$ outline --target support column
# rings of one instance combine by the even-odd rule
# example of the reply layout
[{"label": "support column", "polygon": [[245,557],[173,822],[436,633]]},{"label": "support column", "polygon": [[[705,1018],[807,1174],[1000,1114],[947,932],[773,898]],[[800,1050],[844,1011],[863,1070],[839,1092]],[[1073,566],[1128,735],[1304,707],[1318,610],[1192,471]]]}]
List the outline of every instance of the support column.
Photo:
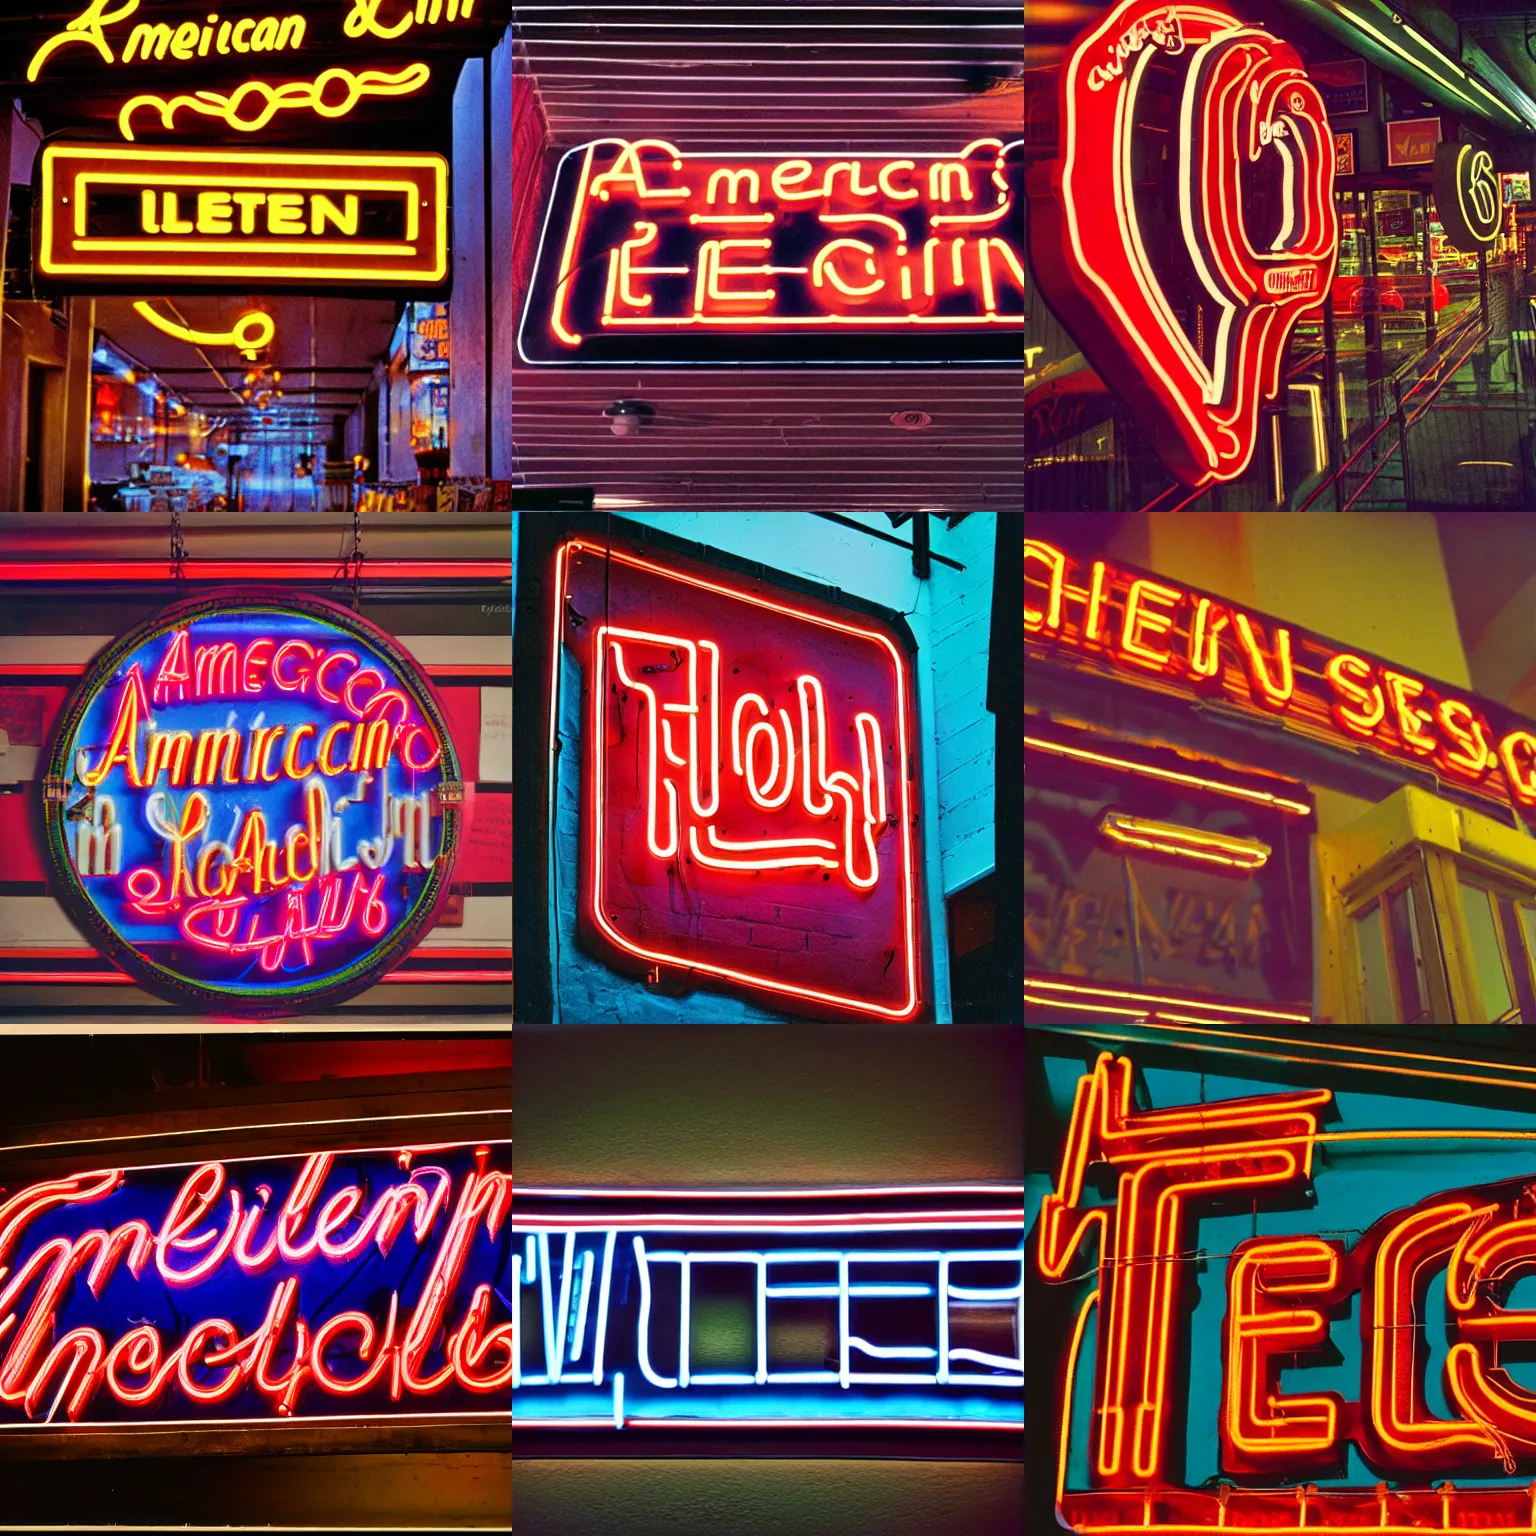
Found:
[{"label": "support column", "polygon": [[76,296],[69,301],[69,324],[62,418],[58,428],[62,433],[62,473],[59,511],[85,511],[89,502],[89,453],[92,398],[92,356],[94,348],[95,299]]}]

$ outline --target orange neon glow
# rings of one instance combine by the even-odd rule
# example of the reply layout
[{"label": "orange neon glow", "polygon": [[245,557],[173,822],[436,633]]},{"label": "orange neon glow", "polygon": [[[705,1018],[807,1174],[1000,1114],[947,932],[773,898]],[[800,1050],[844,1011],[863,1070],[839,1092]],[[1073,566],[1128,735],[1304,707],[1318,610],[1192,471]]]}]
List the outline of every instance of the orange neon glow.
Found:
[{"label": "orange neon glow", "polygon": [[1311,815],[1311,806],[1266,792],[1203,777],[1160,768],[1110,754],[1093,751],[1026,735],[1024,745],[1028,748],[1071,759],[1093,763],[1164,781],[1183,784],[1269,806],[1288,814],[1307,816]]},{"label": "orange neon glow", "polygon": [[[862,327],[899,331],[908,326],[950,329],[1023,326],[1024,263],[1015,225],[1019,218],[1017,145],[991,137],[974,140],[952,157],[930,156],[926,177],[913,156],[872,161],[815,154],[781,157],[685,153],[665,139],[601,139],[570,151],[558,175],[573,186],[564,229],[547,231],[550,335],[560,348],[576,349],[586,340],[578,306],[590,313],[597,330],[694,331],[754,329],[785,332]],[[641,253],[662,258],[642,268],[633,261]],[[590,296],[582,307],[575,304],[578,289]]]},{"label": "orange neon glow", "polygon": [[1145,635],[1166,636],[1173,628],[1174,610],[1183,597],[1181,590],[1141,577],[1132,583],[1126,597],[1122,626],[1117,652],[1126,661],[1162,671],[1173,659],[1167,650],[1153,650],[1145,641]]},{"label": "orange neon glow", "polygon": [[[1164,995],[1108,988],[1095,984],[1061,981],[1025,975],[1026,1001],[1052,1002],[1057,994],[1073,997],[1131,1001],[1142,1003],[1142,1012],[1160,1011],[1158,1005],[1199,1010],[1209,1010],[1221,1015],[1238,1016],[1247,1019],[1299,1023],[1312,1023],[1310,1015],[1291,1011],[1260,1008],[1227,1000],[1202,1000],[1191,998],[1172,998]],[[1051,995],[1031,999],[1027,994],[1032,990]]]},{"label": "orange neon glow", "polygon": [[1109,811],[1101,819],[1100,830],[1119,844],[1239,870],[1259,869],[1266,865],[1272,848],[1260,840],[1213,833]]},{"label": "orange neon glow", "polygon": [[1355,655],[1341,652],[1332,657],[1325,668],[1325,675],[1335,694],[1331,707],[1334,718],[1343,731],[1369,741],[1385,717],[1386,704],[1381,685],[1371,680],[1375,671],[1370,663]]},{"label": "orange neon glow", "polygon": [[[1444,1127],[1320,1132],[1317,1121],[1332,1099],[1327,1089],[1137,1111],[1129,1061],[1104,1053],[1079,1081],[1055,1187],[1041,1204],[1037,1267],[1045,1282],[1086,1284],[1064,1371],[1056,1504],[1064,1525],[1083,1533],[1152,1531],[1171,1536],[1218,1530],[1395,1532],[1529,1530],[1536,1515],[1531,1484],[1471,1486],[1440,1480],[1449,1472],[1505,1479],[1536,1458],[1536,1395],[1513,1379],[1498,1350],[1536,1341],[1536,1311],[1508,1307],[1511,1291],[1536,1268],[1536,1219],[1528,1177],[1444,1193],[1383,1217],[1352,1243],[1309,1236],[1261,1236],[1238,1243],[1227,1264],[1221,1440],[1222,1471],[1263,1484],[1181,1489],[1158,1454],[1167,1444],[1156,1437],[1183,1315],[1178,1291],[1201,1249],[1179,1227],[1188,1200],[1292,1198],[1308,1177],[1318,1142],[1358,1140],[1434,1141],[1470,1137],[1532,1138],[1533,1131]],[[1279,1391],[1280,1372],[1306,1368],[1348,1313],[1357,1290],[1362,1362],[1358,1404],[1332,1392]],[[1087,1428],[1091,1489],[1067,1488],[1074,1383],[1090,1311],[1097,1310],[1096,1408]],[[1433,1414],[1425,1401],[1434,1287],[1442,1273],[1451,1338],[1442,1373],[1448,1417]],[[1368,1488],[1305,1486],[1307,1472],[1338,1474],[1352,1440],[1373,1467],[1405,1481]],[[1113,1204],[1092,1203],[1093,1168],[1112,1170],[1117,1182]],[[1098,1269],[1084,1271],[1082,1249],[1091,1234],[1098,1241]],[[1311,1520],[1298,1509],[1305,1493]]]},{"label": "orange neon glow", "polygon": [[[1286,1188],[1309,1178],[1318,1112],[1333,1100],[1326,1089],[1154,1111],[1135,1111],[1130,1060],[1105,1053],[1079,1082],[1056,1188],[1041,1204],[1037,1263],[1045,1280],[1061,1280],[1091,1233],[1098,1242],[1098,1288],[1101,1294],[1093,1464],[1097,1480],[1105,1487],[1137,1487],[1166,1474],[1170,1356],[1183,1269],[1175,1260],[1183,1251],[1183,1222],[1188,1202],[1243,1189]],[[1083,1204],[1087,1169],[1100,1164],[1118,1172],[1117,1200],[1113,1209]]]},{"label": "orange neon glow", "polygon": [[1334,1393],[1282,1396],[1277,1391],[1282,1359],[1317,1348],[1327,1340],[1328,1320],[1320,1309],[1282,1304],[1298,1296],[1323,1297],[1337,1285],[1341,1263],[1341,1246],[1313,1238],[1253,1240],[1240,1244],[1228,1264],[1224,1396],[1221,1426],[1224,1465],[1234,1470],[1254,1470],[1283,1457],[1287,1464],[1305,1463],[1311,1453],[1331,1454],[1335,1450],[1341,1399]]},{"label": "orange neon glow", "polygon": [[1413,702],[1424,694],[1424,683],[1392,670],[1383,670],[1383,679],[1387,696],[1392,705],[1395,723],[1404,746],[1415,755],[1429,755],[1435,752],[1439,744],[1434,737],[1425,733],[1423,727],[1431,723],[1433,718],[1430,713],[1417,707]]},{"label": "orange neon glow", "polygon": [[1025,538],[1025,640],[1081,656],[1081,666],[1139,678],[1149,672],[1203,700],[1218,691],[1223,701],[1277,715],[1300,734],[1338,738],[1417,765],[1429,760],[1461,784],[1504,805],[1536,806],[1536,732],[1521,725],[1501,731],[1491,724],[1495,709],[1455,695],[1423,679],[1186,588],[1099,560],[1081,563],[1045,540]]},{"label": "orange neon glow", "polygon": [[[742,985],[893,1019],[910,1019],[918,1011],[917,922],[905,664],[897,646],[883,633],[577,538],[561,546],[555,562],[556,593],[565,593],[571,559],[583,551],[699,591],[734,599],[754,609],[807,622],[818,629],[873,644],[892,667],[896,717],[884,725],[874,712],[854,705],[848,727],[858,768],[829,767],[829,720],[823,680],[808,671],[796,678],[793,712],[748,690],[729,700],[722,689],[721,645],[711,640],[598,624],[591,637],[592,709],[586,728],[586,768],[592,788],[591,851],[584,864],[585,909],[601,934],[628,954],[651,962],[680,965]],[[605,909],[605,714],[614,687],[644,700],[640,775],[650,858],[677,867],[686,855],[697,868],[754,876],[761,872],[806,870],[837,874],[855,896],[895,888],[902,998],[895,1003],[853,997],[825,987],[798,985],[770,969],[759,973],[710,959],[706,946],[674,955],[622,932]],[[723,821],[722,785],[739,794],[741,803],[792,817],[785,837],[742,837]],[[641,654],[675,658],[648,668],[652,674],[678,672],[683,702],[664,702],[636,658]],[[687,719],[687,802],[670,726],[677,715]],[[550,709],[558,709],[561,635],[556,612]],[[842,839],[820,836],[819,820],[840,812]],[[887,802],[899,804],[899,830]],[[722,742],[722,713],[729,742]]]}]

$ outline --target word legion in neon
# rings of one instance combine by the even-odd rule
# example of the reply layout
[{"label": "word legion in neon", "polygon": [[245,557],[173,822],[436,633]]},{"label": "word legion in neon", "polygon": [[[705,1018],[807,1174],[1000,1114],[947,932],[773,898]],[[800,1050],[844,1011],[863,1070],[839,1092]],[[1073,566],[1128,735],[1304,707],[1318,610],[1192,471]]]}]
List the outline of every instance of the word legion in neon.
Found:
[{"label": "word legion in neon", "polygon": [[432,286],[447,274],[448,163],[441,155],[357,152],[307,153],[50,144],[41,151],[40,269],[51,276],[88,284],[129,277],[154,277],[175,286],[243,288],[253,281]]},{"label": "word legion in neon", "polygon": [[248,1422],[397,1415],[480,1418],[504,1416],[513,1370],[514,1323],[508,1315],[510,1143],[366,1150],[146,1168],[107,1168],[36,1182],[0,1199],[0,1432],[49,1424],[116,1427],[148,1422]]},{"label": "word legion in neon", "polygon": [[557,173],[520,345],[529,362],[701,359],[726,349],[746,360],[772,360],[784,345],[803,346],[822,332],[840,348],[857,332],[871,357],[928,332],[952,339],[969,331],[1013,333],[1010,357],[1016,362],[1024,314],[1020,145],[989,137],[969,144],[952,157],[836,158],[827,155],[735,156],[684,153],[666,140],[599,140],[566,154]]},{"label": "word legion in neon", "polygon": [[[580,721],[582,814],[579,902],[583,938],[625,968],[673,966],[694,978],[765,992],[771,1005],[910,1020],[920,1005],[908,676],[901,645],[876,621],[849,622],[828,607],[781,599],[769,589],[578,538],[558,551],[551,701],[551,794],[558,771],[562,655],[575,651],[585,683]],[[579,627],[562,622],[568,610],[595,618]]]},{"label": "word legion in neon", "polygon": [[523,1305],[513,1308],[513,1417],[516,1428],[615,1429],[859,1426],[1023,1429],[1023,1215],[1019,1186],[735,1193],[518,1190],[513,1225],[512,1284]]},{"label": "word legion in neon", "polygon": [[[1030,175],[1032,268],[1050,304],[1069,324],[1098,373],[1127,397],[1173,475],[1193,487],[1243,475],[1257,448],[1261,408],[1278,397],[1288,344],[1299,319],[1327,296],[1337,260],[1338,225],[1333,196],[1335,143],[1320,94],[1291,44],[1243,21],[1224,5],[1178,0],[1123,0],[1074,41],[1059,76],[1060,153]],[[1172,230],[1178,260],[1169,260],[1151,228]]]},{"label": "word legion in neon", "polygon": [[1104,561],[1079,562],[1062,549],[1040,540],[1025,539],[1025,642],[1088,659],[1124,676],[1144,678],[1195,695],[1214,696],[1281,719],[1298,730],[1369,748],[1394,759],[1428,766],[1463,788],[1524,809],[1536,808],[1536,728],[1509,713],[1374,658],[1367,657],[1215,597]]},{"label": "word legion in neon", "polygon": [[62,716],[50,758],[49,847],[71,906],[108,956],[153,990],[223,1012],[289,1013],[358,991],[399,960],[430,925],[446,893],[458,836],[457,763],[435,694],[407,655],[373,627],[325,602],[227,594],[170,609],[111,647],[93,666]]},{"label": "word legion in neon", "polygon": [[[1079,1532],[1148,1531],[1513,1531],[1530,1529],[1536,1445],[1536,1396],[1513,1366],[1533,1334],[1533,1313],[1513,1303],[1517,1286],[1536,1269],[1536,1224],[1529,1173],[1420,1198],[1347,1235],[1283,1231],[1246,1237],[1226,1251],[1219,1404],[1213,1405],[1222,1485],[1183,1486],[1174,1446],[1185,1430],[1179,1400],[1202,1217],[1228,1210],[1294,1209],[1312,1193],[1321,1143],[1375,1137],[1372,1130],[1328,1132],[1322,1126],[1340,1112],[1329,1089],[1318,1088],[1154,1109],[1138,1108],[1131,1061],[1105,1054],[1079,1082],[1055,1188],[1042,1202],[1035,1231],[1038,1272],[1048,1287],[1079,1285],[1083,1293],[1061,1376],[1057,1512],[1063,1526]],[[1433,1146],[1501,1131],[1429,1127],[1381,1132],[1393,1144]],[[1346,1334],[1359,1377],[1320,1389],[1311,1378],[1337,1360]],[[1359,1457],[1368,1470],[1362,1486],[1338,1481]],[[1532,1132],[1511,1132],[1516,1158]]]}]

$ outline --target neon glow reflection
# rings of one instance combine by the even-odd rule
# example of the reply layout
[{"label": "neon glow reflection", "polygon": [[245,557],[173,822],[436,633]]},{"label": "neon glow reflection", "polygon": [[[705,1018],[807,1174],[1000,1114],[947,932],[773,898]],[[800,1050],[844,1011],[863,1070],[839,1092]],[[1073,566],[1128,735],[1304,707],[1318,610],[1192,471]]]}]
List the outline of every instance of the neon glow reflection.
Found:
[{"label": "neon glow reflection", "polygon": [[1001,1187],[725,1193],[543,1190],[517,1192],[511,1276],[522,1300],[514,1312],[512,1389],[517,1427],[617,1428],[842,1425],[868,1424],[1019,1429],[1023,1423],[1023,1190]]},{"label": "neon glow reflection", "polygon": [[110,1168],[33,1183],[0,1202],[0,1429],[66,1421],[80,1424],[215,1419],[221,1422],[400,1413],[446,1415],[505,1413],[512,1370],[509,1289],[510,1143],[379,1149],[136,1169]]},{"label": "neon glow reflection", "polygon": [[49,772],[67,783],[68,801],[49,804],[49,848],[73,902],[111,957],[147,984],[182,1000],[274,1011],[353,991],[403,955],[431,919],[451,877],[458,811],[440,802],[440,787],[459,778],[452,745],[430,686],[404,653],[379,631],[327,603],[224,595],[170,609],[112,647],[88,674],[60,721]]}]

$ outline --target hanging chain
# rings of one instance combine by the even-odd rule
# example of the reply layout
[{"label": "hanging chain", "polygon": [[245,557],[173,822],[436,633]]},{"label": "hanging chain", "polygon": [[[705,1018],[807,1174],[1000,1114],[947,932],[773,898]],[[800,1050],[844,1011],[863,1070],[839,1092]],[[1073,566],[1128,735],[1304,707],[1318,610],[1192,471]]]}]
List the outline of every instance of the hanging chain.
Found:
[{"label": "hanging chain", "polygon": [[361,526],[359,505],[356,484],[349,486],[352,515],[352,544],[350,560],[352,566],[353,584],[352,603],[355,611],[360,613],[362,563],[365,553],[361,545]]},{"label": "hanging chain", "polygon": [[184,565],[187,558],[187,548],[182,532],[180,510],[173,504],[171,508],[170,543],[170,568],[173,580],[179,588],[185,578]]}]

